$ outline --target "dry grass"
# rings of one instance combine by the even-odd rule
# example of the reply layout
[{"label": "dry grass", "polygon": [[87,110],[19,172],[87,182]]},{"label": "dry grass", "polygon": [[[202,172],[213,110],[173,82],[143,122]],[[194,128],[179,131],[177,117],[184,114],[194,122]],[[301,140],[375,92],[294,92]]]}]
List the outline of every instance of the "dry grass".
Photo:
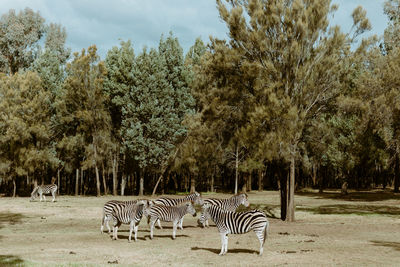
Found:
[{"label": "dry grass", "polygon": [[[258,256],[258,240],[253,232],[243,235],[229,235],[228,255],[222,257],[218,255],[220,248],[220,237],[215,226],[205,229],[197,227],[197,218],[187,215],[184,221],[184,230],[178,230],[176,240],[171,239],[172,230],[170,223],[164,223],[164,230],[155,229],[155,240],[149,240],[149,229],[144,219],[140,224],[137,242],[128,243],[128,227],[123,225],[119,233],[119,240],[113,242],[106,233],[100,235],[100,223],[103,203],[111,199],[130,199],[133,197],[79,197],[59,196],[56,203],[30,202],[28,198],[0,198],[0,266],[108,266],[112,265],[159,266],[175,265],[192,266],[277,266],[281,265],[298,266],[398,266],[400,259],[400,196],[382,192],[354,192],[342,199],[337,192],[329,192],[322,195],[311,192],[296,195],[296,223],[286,223],[279,220],[279,200],[277,192],[248,193],[252,206],[265,210],[269,217],[271,227],[269,238],[265,243],[264,255]],[[216,194],[212,197],[227,197],[228,195]]]}]

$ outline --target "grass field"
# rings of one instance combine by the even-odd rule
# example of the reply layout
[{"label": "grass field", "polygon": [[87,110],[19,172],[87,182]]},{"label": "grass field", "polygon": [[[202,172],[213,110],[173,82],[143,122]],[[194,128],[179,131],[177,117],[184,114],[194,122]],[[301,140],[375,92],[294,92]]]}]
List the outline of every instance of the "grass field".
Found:
[{"label": "grass field", "polygon": [[[56,203],[47,202],[29,202],[29,198],[0,198],[0,266],[112,266],[118,264],[118,266],[166,266],[171,265],[194,266],[281,266],[400,266],[400,195],[382,192],[353,192],[343,199],[336,191],[320,195],[312,192],[296,194],[296,223],[284,223],[279,218],[279,199],[278,192],[265,191],[248,193],[251,206],[263,209],[269,217],[270,225],[270,235],[264,246],[264,255],[258,256],[259,242],[253,232],[242,235],[229,235],[228,254],[224,256],[218,256],[221,247],[219,233],[212,222],[210,228],[204,229],[197,226],[197,219],[187,214],[184,220],[184,230],[178,230],[176,240],[171,240],[172,228],[171,223],[163,223],[164,229],[155,229],[153,241],[149,237],[149,228],[145,220],[141,220],[137,242],[128,243],[128,226],[124,224],[119,232],[119,240],[113,242],[107,233],[100,234],[100,224],[103,204],[110,199],[128,200],[137,197],[81,197],[59,196]],[[220,198],[229,196],[222,194],[202,194],[206,197],[210,196]]]}]

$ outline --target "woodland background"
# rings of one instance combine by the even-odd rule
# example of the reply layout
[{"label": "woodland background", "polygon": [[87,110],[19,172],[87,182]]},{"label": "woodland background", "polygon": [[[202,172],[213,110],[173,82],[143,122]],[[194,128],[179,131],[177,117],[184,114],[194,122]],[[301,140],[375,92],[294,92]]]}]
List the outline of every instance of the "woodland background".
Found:
[{"label": "woodland background", "polygon": [[219,13],[229,30],[227,41],[211,37],[206,45],[198,38],[185,56],[173,32],[161,37],[158,47],[134,51],[130,39],[110,49],[103,60],[98,56],[95,44],[72,54],[65,44],[68,31],[61,25],[47,22],[37,13],[28,8],[18,13],[12,10],[0,17],[0,192],[5,195],[29,196],[34,186],[48,183],[55,176],[60,194],[91,195],[113,194],[136,195],[200,191],[245,192],[251,190],[280,190],[281,220],[294,221],[294,192],[303,188],[318,188],[321,193],[326,188],[357,189],[388,188],[398,193],[400,178],[400,0],[386,0],[383,10],[390,20],[383,37],[358,38],[371,27],[363,7],[358,7],[352,14],[354,25],[348,34],[329,22],[337,7],[329,0],[236,0],[224,1],[216,0]]}]

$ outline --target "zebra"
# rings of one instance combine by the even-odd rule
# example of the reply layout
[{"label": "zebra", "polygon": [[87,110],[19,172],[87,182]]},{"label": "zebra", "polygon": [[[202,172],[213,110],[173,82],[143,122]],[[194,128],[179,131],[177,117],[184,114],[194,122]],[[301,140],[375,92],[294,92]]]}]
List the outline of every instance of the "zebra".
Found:
[{"label": "zebra", "polygon": [[[202,199],[201,194],[195,191],[196,192],[187,195],[182,198],[174,198],[162,197],[157,199],[152,202],[157,205],[170,206],[177,206],[185,202],[191,201],[196,205],[200,205],[204,204]],[[179,223],[178,227],[183,230],[183,216],[181,220]],[[159,228],[162,229],[162,227],[160,221],[157,221],[158,223]]]},{"label": "zebra", "polygon": [[109,225],[109,221],[112,220],[112,212],[115,206],[117,206],[123,204],[125,201],[112,200],[105,203],[103,209],[103,213],[101,225],[100,231],[101,229],[101,233],[103,233],[103,230],[105,223],[108,229],[108,234],[112,233],[111,232],[111,229]]},{"label": "zebra", "polygon": [[243,212],[239,212],[226,211],[217,206],[212,205],[208,203],[206,203],[202,206],[202,210],[204,214],[213,220],[216,225],[221,236],[221,244],[222,246],[219,255],[226,255],[228,248],[228,234],[239,234],[246,233],[252,230],[256,233],[260,243],[260,249],[259,254],[262,255],[263,251],[263,247],[266,239],[268,235],[269,227],[269,223],[266,216],[264,212],[257,210],[252,210]]},{"label": "zebra", "polygon": [[[214,198],[204,199],[204,203],[209,203],[209,204],[217,206],[226,211],[236,211],[236,210],[240,205],[244,205],[245,207],[249,207],[249,203],[247,194],[243,193],[236,195],[233,196],[228,199],[216,199]],[[202,227],[209,226],[208,221],[209,218],[205,217],[203,213],[201,213],[198,223],[202,225]]]},{"label": "zebra", "polygon": [[150,223],[150,238],[153,239],[153,231],[156,220],[157,221],[173,222],[173,228],[172,239],[176,239],[176,230],[179,223],[186,214],[190,214],[196,217],[196,211],[193,205],[193,202],[186,202],[179,206],[164,206],[155,204],[151,201],[145,212],[148,218],[148,223]]},{"label": "zebra", "polygon": [[42,196],[44,199],[45,202],[46,200],[45,194],[49,194],[51,193],[53,198],[52,201],[53,203],[55,200],[55,196],[57,189],[57,185],[53,183],[53,184],[44,185],[36,186],[32,192],[31,195],[30,201],[32,201],[38,196],[36,195],[40,195],[40,203],[42,200]]},{"label": "zebra", "polygon": [[[138,226],[142,217],[144,211],[147,207],[148,200],[136,200],[132,201],[115,201],[112,206],[111,216],[113,220],[113,235],[112,239],[117,241],[118,237],[118,229],[122,223],[126,224],[130,224],[129,238],[129,242],[131,242],[132,235],[132,231],[134,231],[134,240],[137,241]],[[102,220],[104,220],[104,215]]]}]

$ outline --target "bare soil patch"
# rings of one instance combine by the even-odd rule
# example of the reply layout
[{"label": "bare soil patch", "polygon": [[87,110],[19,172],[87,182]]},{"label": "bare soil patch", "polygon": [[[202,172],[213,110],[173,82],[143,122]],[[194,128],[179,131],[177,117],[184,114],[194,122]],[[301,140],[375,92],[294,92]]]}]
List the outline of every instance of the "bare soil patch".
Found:
[{"label": "bare soil patch", "polygon": [[[150,240],[147,220],[142,220],[139,229],[137,242],[128,243],[128,225],[122,226],[119,232],[119,240],[113,242],[107,233],[100,234],[102,207],[105,202],[112,199],[126,200],[138,198],[129,196],[121,197],[81,197],[59,196],[56,202],[29,202],[29,198],[10,198],[0,197],[0,266],[170,266],[279,266],[283,265],[294,266],[398,266],[400,259],[400,196],[392,193],[382,192],[352,192],[343,198],[335,190],[321,195],[313,192],[296,194],[296,223],[284,223],[279,218],[279,192],[249,192],[250,207],[264,210],[269,217],[270,225],[270,233],[264,247],[264,255],[258,256],[258,241],[253,231],[245,235],[229,235],[228,252],[226,256],[218,256],[221,246],[218,231],[212,223],[210,228],[204,229],[197,226],[197,219],[187,214],[184,220],[184,230],[178,230],[176,240],[171,240],[172,228],[170,223],[163,223],[164,229],[155,229],[154,240]],[[220,198],[229,196],[223,194],[205,195]]]}]

